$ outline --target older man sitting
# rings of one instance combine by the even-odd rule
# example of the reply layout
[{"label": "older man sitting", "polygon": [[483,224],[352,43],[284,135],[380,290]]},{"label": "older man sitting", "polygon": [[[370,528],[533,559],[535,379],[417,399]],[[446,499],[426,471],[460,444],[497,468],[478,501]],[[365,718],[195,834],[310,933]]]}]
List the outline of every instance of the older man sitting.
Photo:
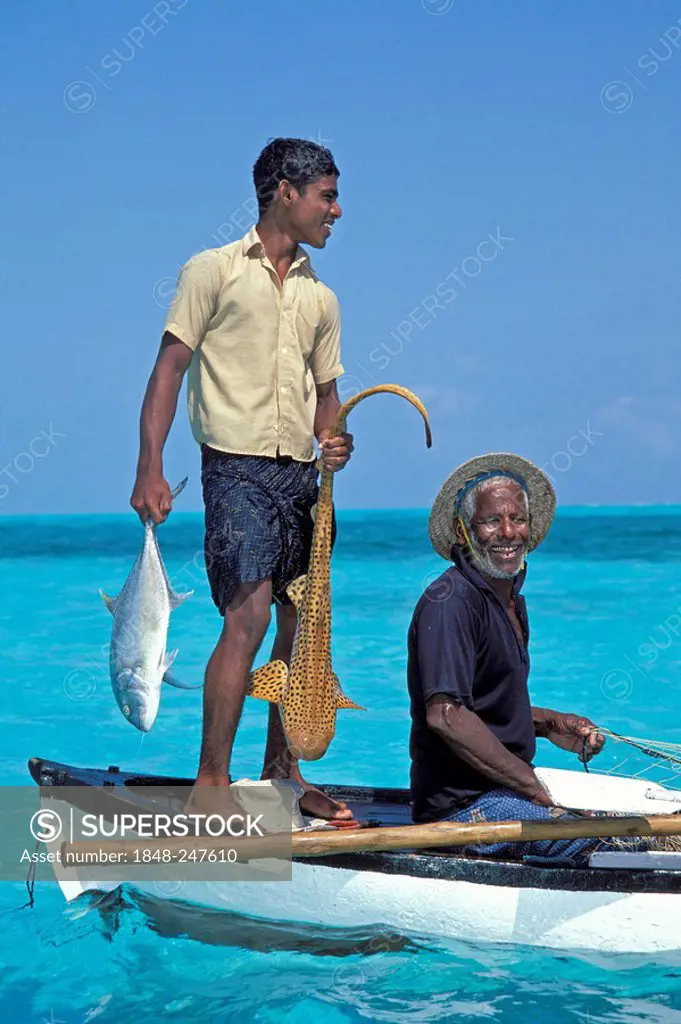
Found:
[{"label": "older man sitting", "polygon": [[[532,767],[538,736],[588,759],[600,751],[605,741],[594,724],[584,717],[531,706],[529,694],[528,619],[524,599],[520,593],[526,573],[526,555],[542,542],[551,525],[556,505],[554,491],[546,475],[531,463],[515,455],[501,453],[476,458],[459,467],[441,488],[430,515],[429,532],[434,548],[452,564],[424,593],[415,608],[408,639],[408,677],[412,722],[410,745],[414,821],[444,820],[467,822],[545,819],[568,813],[557,807]],[[474,853],[583,860],[602,840],[581,839],[472,847]]]}]

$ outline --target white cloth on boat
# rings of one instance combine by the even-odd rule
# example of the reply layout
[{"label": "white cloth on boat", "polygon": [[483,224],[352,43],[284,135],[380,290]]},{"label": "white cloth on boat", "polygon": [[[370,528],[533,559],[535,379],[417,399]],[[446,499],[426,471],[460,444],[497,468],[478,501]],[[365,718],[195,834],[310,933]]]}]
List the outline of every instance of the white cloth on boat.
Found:
[{"label": "white cloth on boat", "polygon": [[232,787],[237,787],[237,798],[245,811],[254,815],[262,814],[268,832],[286,831],[303,832],[336,829],[327,820],[319,818],[310,818],[302,813],[299,802],[305,792],[298,781],[285,779],[267,780],[254,780],[243,778],[232,783]]}]

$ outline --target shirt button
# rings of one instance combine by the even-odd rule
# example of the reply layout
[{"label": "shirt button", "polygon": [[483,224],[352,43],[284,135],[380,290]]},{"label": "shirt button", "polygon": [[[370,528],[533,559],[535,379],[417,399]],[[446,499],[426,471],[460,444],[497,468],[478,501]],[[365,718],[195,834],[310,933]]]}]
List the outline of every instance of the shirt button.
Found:
[{"label": "shirt button", "polygon": [[288,348],[287,347],[283,347],[281,351],[282,351],[282,354],[286,354],[288,352]]},{"label": "shirt button", "polygon": [[281,389],[280,389],[283,394],[287,393],[288,389],[286,386],[282,386]]},{"label": "shirt button", "polygon": [[274,427],[275,432],[278,432],[279,430],[279,425],[277,424],[275,424]]}]

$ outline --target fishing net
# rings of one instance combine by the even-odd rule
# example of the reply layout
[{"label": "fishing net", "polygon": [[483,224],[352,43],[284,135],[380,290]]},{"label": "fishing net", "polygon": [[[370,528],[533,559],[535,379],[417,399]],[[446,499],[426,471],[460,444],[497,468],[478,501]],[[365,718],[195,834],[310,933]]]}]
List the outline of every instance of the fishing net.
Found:
[{"label": "fishing net", "polygon": [[582,760],[585,771],[593,773],[648,781],[651,785],[645,794],[648,799],[657,799],[679,804],[679,835],[649,837],[644,840],[635,840],[624,837],[615,837],[608,841],[613,846],[628,850],[644,847],[653,850],[681,852],[681,744],[621,735],[607,728],[599,727],[599,731],[609,741],[603,753],[609,748],[609,757],[603,768],[591,761]]},{"label": "fishing net", "polygon": [[648,795],[654,799],[677,800],[681,807],[681,744],[621,735],[611,730],[599,726],[598,731],[611,741],[599,758],[610,748],[607,767],[600,767],[596,761],[583,761],[585,771],[601,774],[622,776],[630,779],[638,778],[650,781],[651,787],[661,786],[669,790],[664,794],[656,794],[653,787]]}]

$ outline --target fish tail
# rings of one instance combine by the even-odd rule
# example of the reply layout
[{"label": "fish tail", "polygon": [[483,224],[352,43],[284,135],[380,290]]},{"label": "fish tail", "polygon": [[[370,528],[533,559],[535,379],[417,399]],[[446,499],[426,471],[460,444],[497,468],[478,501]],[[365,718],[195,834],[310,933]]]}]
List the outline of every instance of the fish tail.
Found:
[{"label": "fish tail", "polygon": [[188,483],[189,477],[187,476],[179,483],[171,493],[171,497],[174,501],[184,489]]}]

